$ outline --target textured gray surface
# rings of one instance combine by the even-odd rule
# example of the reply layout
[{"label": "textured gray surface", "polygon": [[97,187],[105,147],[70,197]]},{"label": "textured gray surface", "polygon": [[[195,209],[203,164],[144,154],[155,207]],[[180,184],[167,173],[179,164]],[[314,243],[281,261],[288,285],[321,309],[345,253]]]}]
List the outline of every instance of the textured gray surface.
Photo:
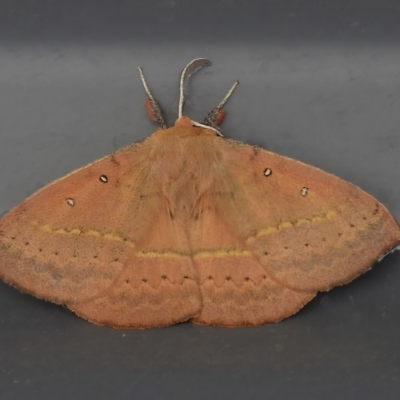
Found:
[{"label": "textured gray surface", "polygon": [[[191,82],[186,113],[199,121],[221,98],[236,78],[241,83],[227,107],[229,113],[222,127],[226,136],[262,146],[324,169],[354,183],[379,199],[400,219],[400,111],[400,22],[400,9],[396,1],[206,1],[129,1],[29,2],[0,0],[0,215],[46,183],[117,148],[147,136],[155,129],[142,108],[145,97],[135,67],[143,66],[150,86],[172,122],[176,115],[179,71],[191,58],[208,57],[214,65],[199,72]],[[351,284],[320,295],[296,316],[275,325],[233,330],[183,324],[166,329],[145,331],[121,331],[93,326],[60,307],[40,301],[0,283],[0,397],[6,399],[132,399],[265,399],[323,399],[398,399],[400,395],[400,253],[394,253]]]}]

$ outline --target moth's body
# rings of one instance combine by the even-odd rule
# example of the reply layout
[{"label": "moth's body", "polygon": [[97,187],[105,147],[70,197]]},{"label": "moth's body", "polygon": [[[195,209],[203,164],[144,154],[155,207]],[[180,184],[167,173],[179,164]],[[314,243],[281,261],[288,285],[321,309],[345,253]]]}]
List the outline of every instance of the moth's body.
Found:
[{"label": "moth's body", "polygon": [[172,218],[180,219],[185,224],[194,219],[202,198],[216,192],[218,183],[224,177],[221,169],[222,155],[217,146],[213,146],[215,141],[221,140],[214,132],[207,129],[194,127],[188,117],[182,117],[173,128],[156,131],[147,141],[151,156],[148,160],[144,160],[147,178],[151,182],[155,182],[154,190],[162,197]]},{"label": "moth's body", "polygon": [[[251,326],[278,321],[295,313],[318,293],[348,282],[371,267],[373,263],[400,244],[400,228],[393,216],[376,200],[351,184],[318,169],[268,151],[223,138],[212,128],[198,124],[183,116],[171,128],[158,130],[147,139],[111,154],[56,181],[29,197],[0,220],[0,277],[10,284],[41,298],[65,305],[82,317],[99,324],[117,327],[141,328],[165,326],[188,320],[199,323],[226,326]],[[154,119],[163,120],[158,113]]]}]

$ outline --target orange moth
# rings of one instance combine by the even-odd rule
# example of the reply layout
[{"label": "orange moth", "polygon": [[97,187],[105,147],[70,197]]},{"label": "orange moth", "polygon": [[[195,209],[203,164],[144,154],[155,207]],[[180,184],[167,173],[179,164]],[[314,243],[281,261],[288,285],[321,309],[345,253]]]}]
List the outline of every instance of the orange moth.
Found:
[{"label": "orange moth", "polygon": [[222,108],[236,86],[237,82],[218,106],[200,124],[182,115],[188,77],[198,69],[211,63],[205,59],[196,59],[186,66],[181,75],[178,119],[172,127],[167,128],[160,108],[149,90],[141,69],[139,71],[148,97],[146,108],[150,116],[161,127],[146,139],[121,149],[71,173],[41,189],[13,209],[0,220],[0,277],[9,284],[36,297],[64,305],[80,316],[94,323],[119,328],[143,328],[162,327],[184,321],[229,327],[252,326],[279,321],[297,312],[318,293],[346,283],[368,270],[377,261],[400,245],[400,228],[395,219],[381,203],[358,188],[332,175],[298,161],[223,137],[217,127],[225,113]]}]

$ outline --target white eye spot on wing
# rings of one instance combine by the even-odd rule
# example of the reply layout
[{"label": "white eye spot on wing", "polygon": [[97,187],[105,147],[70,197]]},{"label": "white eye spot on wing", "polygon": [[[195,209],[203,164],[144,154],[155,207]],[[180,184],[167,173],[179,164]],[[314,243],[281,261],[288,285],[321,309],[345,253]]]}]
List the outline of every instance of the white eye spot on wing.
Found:
[{"label": "white eye spot on wing", "polygon": [[272,174],[272,170],[269,168],[265,168],[264,172],[264,176],[268,177],[269,176]]}]

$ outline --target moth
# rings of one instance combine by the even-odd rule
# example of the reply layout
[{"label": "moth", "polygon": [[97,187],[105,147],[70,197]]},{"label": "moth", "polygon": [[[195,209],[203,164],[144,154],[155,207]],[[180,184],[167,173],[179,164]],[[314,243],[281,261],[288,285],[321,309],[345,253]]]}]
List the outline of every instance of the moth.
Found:
[{"label": "moth", "polygon": [[209,65],[211,61],[200,58],[189,63],[181,73],[178,118],[172,127],[167,128],[161,109],[149,89],[141,68],[139,72],[147,94],[146,109],[159,128],[147,139],[121,149],[69,174],[39,190],[14,208],[0,220],[0,277],[7,283],[36,297],[63,305],[90,322],[116,328],[144,328],[163,327],[184,321],[228,327],[249,326],[277,322],[296,313],[318,293],[349,282],[367,270],[385,255],[400,246],[400,228],[395,219],[381,203],[357,187],[319,169],[271,152],[223,137],[218,126],[225,114],[223,107],[236,86],[236,82],[221,103],[210,112],[202,123],[198,123],[183,115],[187,83],[190,75],[200,68]]}]

